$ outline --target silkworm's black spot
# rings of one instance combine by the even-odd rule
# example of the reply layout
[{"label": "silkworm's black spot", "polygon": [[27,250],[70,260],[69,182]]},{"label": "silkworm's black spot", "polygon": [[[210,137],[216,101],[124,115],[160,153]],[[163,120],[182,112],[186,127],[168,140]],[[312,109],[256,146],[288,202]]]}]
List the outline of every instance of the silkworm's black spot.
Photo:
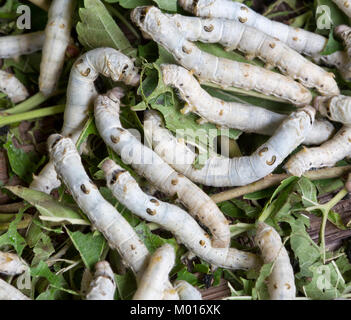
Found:
[{"label": "silkworm's black spot", "polygon": [[113,170],[112,176],[110,182],[111,185],[116,183],[120,175],[126,172],[125,170],[115,170],[114,172]]},{"label": "silkworm's black spot", "polygon": [[200,240],[199,243],[201,246],[205,246],[205,241],[204,240]]},{"label": "silkworm's black spot", "polygon": [[157,206],[159,206],[159,201],[156,199],[152,199],[149,201],[153,203]]},{"label": "silkworm's black spot", "polygon": [[171,182],[171,184],[175,186],[176,185],[178,184],[178,180],[177,179],[173,179]]},{"label": "silkworm's black spot", "polygon": [[121,128],[117,128],[118,131],[122,133],[126,131],[125,130]]},{"label": "silkworm's black spot", "polygon": [[211,24],[208,26],[204,26],[204,30],[207,32],[212,32],[214,30],[214,26]]},{"label": "silkworm's black spot", "polygon": [[277,156],[273,156],[271,160],[270,161],[266,161],[266,164],[270,166],[274,165],[274,163],[275,163],[277,158],[275,157]]},{"label": "silkworm's black spot", "polygon": [[192,49],[190,48],[185,47],[187,46],[183,46],[182,49],[183,52],[187,54],[190,54],[192,51]]},{"label": "silkworm's black spot", "polygon": [[239,21],[242,23],[246,23],[248,19],[247,18],[239,17]]},{"label": "silkworm's black spot", "polygon": [[91,71],[90,67],[89,69],[88,67],[85,71],[81,72],[81,75],[85,77],[89,76],[89,75]]},{"label": "silkworm's black spot", "polygon": [[266,147],[262,148],[259,152],[259,156],[262,157],[264,153],[268,152],[269,151],[268,147]]},{"label": "silkworm's black spot", "polygon": [[178,86],[182,87],[183,85],[183,83],[179,83],[181,84]]},{"label": "silkworm's black spot", "polygon": [[124,66],[122,70],[122,73],[125,73],[126,72],[128,68],[128,64],[124,65]]},{"label": "silkworm's black spot", "polygon": [[63,139],[63,137],[59,137],[52,143],[51,148],[54,148],[57,144],[57,143]]},{"label": "silkworm's black spot", "polygon": [[85,194],[89,194],[90,192],[90,191],[83,183],[80,187],[83,193]]},{"label": "silkworm's black spot", "polygon": [[156,215],[157,211],[156,213],[156,210],[153,210],[149,208],[147,208],[146,211],[148,214],[153,216]]},{"label": "silkworm's black spot", "polygon": [[116,144],[120,141],[120,137],[116,137],[112,135],[111,134],[110,138],[112,142]]},{"label": "silkworm's black spot", "polygon": [[143,23],[145,19],[147,13],[149,9],[148,7],[144,7],[140,12],[139,20],[141,24],[142,23]]}]

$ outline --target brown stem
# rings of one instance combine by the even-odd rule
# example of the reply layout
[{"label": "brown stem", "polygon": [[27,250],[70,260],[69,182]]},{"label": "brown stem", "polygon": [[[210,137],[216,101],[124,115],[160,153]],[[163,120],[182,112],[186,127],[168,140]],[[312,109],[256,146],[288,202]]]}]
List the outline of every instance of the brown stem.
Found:
[{"label": "brown stem", "polygon": [[[267,188],[275,186],[280,184],[284,180],[291,176],[287,174],[272,174],[258,181],[253,183],[246,186],[236,188],[216,194],[211,196],[212,200],[218,203],[240,197],[247,194],[263,190]],[[351,166],[344,166],[342,167],[328,168],[317,170],[313,170],[305,173],[304,176],[312,181],[324,179],[328,179],[340,177],[347,173],[351,171]]]},{"label": "brown stem", "polygon": [[24,207],[24,203],[22,202],[17,202],[19,203],[6,204],[0,205],[0,213],[17,213],[20,209]]}]

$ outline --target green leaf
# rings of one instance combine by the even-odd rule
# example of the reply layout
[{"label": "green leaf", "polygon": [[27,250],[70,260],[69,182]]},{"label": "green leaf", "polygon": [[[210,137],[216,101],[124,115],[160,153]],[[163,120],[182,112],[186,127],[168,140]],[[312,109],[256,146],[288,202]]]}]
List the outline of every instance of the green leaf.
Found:
[{"label": "green leaf", "polygon": [[176,252],[178,252],[177,251],[179,247],[177,243],[174,238],[170,239],[165,239],[159,236],[152,233],[149,228],[144,221],[135,228],[135,230],[139,237],[144,243],[148,250],[149,250],[150,254],[153,254],[158,248],[167,243],[170,244],[174,247]]},{"label": "green leaf", "polygon": [[33,174],[41,164],[37,155],[33,152],[26,153],[21,149],[15,147],[12,141],[13,135],[8,135],[7,141],[4,147],[7,151],[9,162],[12,170],[15,174],[28,183],[32,182],[32,176]]},{"label": "green leaf", "polygon": [[324,49],[320,54],[323,55],[329,55],[337,51],[343,51],[344,49],[343,45],[338,41],[334,38],[334,28],[331,28],[329,36],[328,41],[325,48]]},{"label": "green leaf", "polygon": [[94,135],[99,136],[99,134],[94,121],[94,116],[91,114],[90,114],[88,119],[76,143],[77,149],[80,149],[81,145],[85,142],[90,135]]},{"label": "green leaf", "polygon": [[314,184],[308,179],[304,177],[300,178],[296,185],[298,194],[301,194],[303,205],[306,207],[314,206],[318,205],[317,194],[317,190]]},{"label": "green leaf", "polygon": [[35,207],[41,214],[39,218],[44,221],[48,221],[60,223],[64,223],[67,222],[73,224],[86,225],[90,225],[89,221],[84,217],[81,216],[75,209],[70,206],[61,203],[54,199],[49,195],[42,192],[20,186],[16,186],[12,187],[5,187],[19,197],[25,200]]},{"label": "green leaf", "polygon": [[88,50],[101,47],[111,47],[121,51],[127,55],[134,57],[136,56],[136,49],[132,48],[128,40],[113,19],[106,8],[100,0],[85,0],[84,3],[85,8],[79,8],[79,15],[82,21],[77,23],[76,29],[78,34],[78,38],[81,44],[83,44]]},{"label": "green leaf", "polygon": [[24,248],[25,248],[27,244],[24,238],[18,233],[17,228],[18,225],[22,219],[25,209],[21,209],[14,220],[10,223],[8,230],[6,233],[0,236],[0,247],[4,245],[9,245],[13,246],[19,256],[21,256]]},{"label": "green leaf", "polygon": [[70,232],[67,228],[67,232],[71,239],[75,247],[79,252],[83,262],[84,262],[85,266],[91,270],[93,270],[94,266],[100,259],[102,253],[106,245],[106,242],[104,238],[101,234],[95,235],[92,233],[84,234],[78,231],[74,232]]},{"label": "green leaf", "polygon": [[187,271],[186,267],[184,267],[179,271],[177,272],[177,276],[176,280],[182,280],[186,281],[192,285],[194,286],[199,285],[198,278],[193,274],[188,271]]},{"label": "green leaf", "polygon": [[35,254],[31,264],[33,266],[37,265],[40,261],[46,261],[55,251],[55,250],[49,236],[48,236],[43,232],[41,232],[40,238],[35,245],[33,249],[34,254]]},{"label": "green leaf", "polygon": [[117,300],[131,300],[137,288],[137,285],[135,277],[132,271],[128,270],[124,275],[121,275],[115,274],[116,287],[116,293],[115,295]]},{"label": "green leaf", "polygon": [[272,271],[274,262],[272,262],[262,266],[258,279],[256,281],[255,287],[253,291],[253,299],[265,300],[269,300],[269,295],[267,286],[265,282],[266,279],[268,278]]}]

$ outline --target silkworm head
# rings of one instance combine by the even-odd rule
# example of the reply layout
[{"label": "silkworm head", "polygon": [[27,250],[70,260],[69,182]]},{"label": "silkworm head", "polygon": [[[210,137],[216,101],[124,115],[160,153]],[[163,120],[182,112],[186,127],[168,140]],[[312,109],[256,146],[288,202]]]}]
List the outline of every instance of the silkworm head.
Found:
[{"label": "silkworm head", "polygon": [[47,143],[49,150],[50,151],[63,139],[65,138],[61,135],[57,134],[54,134],[52,135],[48,138]]}]

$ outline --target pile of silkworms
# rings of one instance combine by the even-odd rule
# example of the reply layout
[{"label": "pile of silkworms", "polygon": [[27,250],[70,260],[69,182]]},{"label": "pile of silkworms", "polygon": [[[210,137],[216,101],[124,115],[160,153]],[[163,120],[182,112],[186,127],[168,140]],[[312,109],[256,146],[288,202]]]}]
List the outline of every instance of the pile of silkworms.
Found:
[{"label": "pile of silkworms", "polygon": [[[126,264],[135,273],[138,288],[133,298],[154,300],[201,299],[199,291],[185,281],[171,283],[169,276],[176,260],[173,246],[164,245],[151,254],[127,220],[101,194],[84,169],[76,143],[86,122],[89,108],[93,107],[96,126],[103,141],[141,176],[165,195],[177,198],[183,207],[162,201],[144,192],[130,173],[110,159],[102,164],[107,186],[117,200],[134,214],[167,230],[192,253],[213,266],[233,270],[258,270],[263,264],[274,263],[268,282],[268,289],[271,299],[294,299],[296,295],[293,270],[281,237],[273,227],[261,222],[256,225],[255,243],[260,250],[258,255],[230,247],[231,238],[228,221],[214,202],[197,184],[215,187],[244,186],[266,177],[285,161],[284,169],[292,175],[299,176],[312,169],[331,166],[351,155],[351,98],[341,94],[333,75],[315,63],[336,66],[347,80],[351,76],[351,28],[343,25],[336,28],[335,33],[345,44],[345,52],[339,51],[329,56],[321,56],[328,40],[323,36],[267,19],[241,3],[228,0],[179,0],[179,5],[194,16],[164,13],[155,6],[138,7],[131,12],[131,19],[145,37],[152,39],[170,53],[179,65],[165,64],[161,66],[163,83],[176,90],[185,104],[182,114],[193,113],[216,126],[271,136],[250,156],[231,158],[218,155],[210,157],[200,169],[194,167],[197,154],[183,141],[179,141],[163,124],[163,120],[159,113],[149,110],[144,113],[144,132],[151,142],[151,147],[146,146],[122,126],[120,119],[120,101],[124,94],[123,88],[117,87],[104,94],[98,94],[93,82],[101,75],[134,87],[140,84],[140,72],[129,57],[112,48],[98,48],[87,52],[78,58],[72,67],[67,90],[67,99],[62,132],[51,136],[48,141],[50,160],[29,187],[49,194],[63,183],[96,229],[103,234],[111,248],[117,250]],[[0,38],[0,57],[5,58],[28,54],[42,49],[39,84],[42,94],[49,96],[55,91],[63,67],[65,52],[70,40],[75,1],[53,0],[49,12],[49,18],[45,32]],[[211,82],[223,88],[235,87],[277,97],[299,107],[296,111],[287,116],[257,106],[233,102],[226,102],[211,96],[200,85],[204,82]],[[113,300],[116,288],[114,274],[108,262],[100,260],[95,267],[95,273],[86,294],[87,300]],[[266,64],[265,68],[214,56],[197,48],[195,41],[220,44],[227,50],[239,50],[249,59],[258,58]],[[11,74],[0,70],[0,88],[15,104],[29,96],[26,88]],[[26,263],[13,254],[0,252],[0,272],[9,275],[21,274],[27,267]],[[29,299],[15,288],[0,279],[0,299]],[[350,17],[351,1],[334,1]],[[343,127],[337,134],[331,121],[342,123]],[[310,89],[315,89],[320,96],[313,99]],[[292,156],[293,151],[302,145],[303,149]]]}]

